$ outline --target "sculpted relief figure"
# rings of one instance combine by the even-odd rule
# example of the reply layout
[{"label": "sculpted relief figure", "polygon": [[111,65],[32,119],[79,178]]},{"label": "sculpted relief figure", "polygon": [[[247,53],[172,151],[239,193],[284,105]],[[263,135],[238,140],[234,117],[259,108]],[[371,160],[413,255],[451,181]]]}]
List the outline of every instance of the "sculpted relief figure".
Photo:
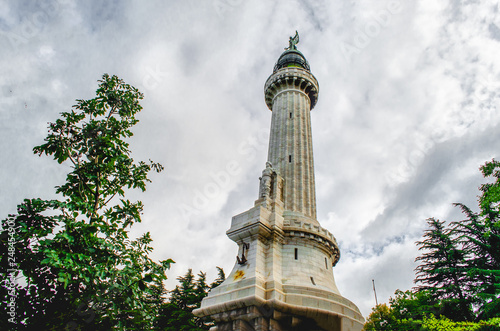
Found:
[{"label": "sculpted relief figure", "polygon": [[266,167],[263,171],[262,173],[262,177],[258,178],[260,179],[259,198],[269,197],[270,196],[272,180],[273,178],[273,174],[275,174],[275,171],[270,162],[266,162]]}]

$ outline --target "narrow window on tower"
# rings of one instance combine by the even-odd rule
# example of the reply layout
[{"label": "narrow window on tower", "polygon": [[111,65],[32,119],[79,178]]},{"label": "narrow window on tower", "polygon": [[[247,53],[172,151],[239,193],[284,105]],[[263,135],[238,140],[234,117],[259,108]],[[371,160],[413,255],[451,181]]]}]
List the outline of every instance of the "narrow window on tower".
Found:
[{"label": "narrow window on tower", "polygon": [[326,257],[325,258],[325,266],[327,270],[328,268],[328,261]]},{"label": "narrow window on tower", "polygon": [[292,113],[290,111],[289,115],[291,119],[292,117]]},{"label": "narrow window on tower", "polygon": [[292,157],[293,156],[289,155],[289,163],[293,162],[292,161]]},{"label": "narrow window on tower", "polygon": [[313,285],[317,285],[316,284],[313,277],[311,276],[310,278]]},{"label": "narrow window on tower", "polygon": [[298,258],[298,248],[295,248],[294,252],[295,256],[295,260],[299,259]]}]

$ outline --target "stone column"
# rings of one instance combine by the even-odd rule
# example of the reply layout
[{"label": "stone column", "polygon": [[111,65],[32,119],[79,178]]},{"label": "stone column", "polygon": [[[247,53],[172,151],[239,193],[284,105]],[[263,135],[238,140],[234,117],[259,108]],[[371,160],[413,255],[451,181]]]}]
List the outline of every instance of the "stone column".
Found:
[{"label": "stone column", "polygon": [[267,105],[272,111],[271,131],[268,156],[268,160],[285,180],[285,211],[301,214],[316,221],[316,208],[315,187],[311,124],[310,112],[317,98],[319,87],[316,79],[310,72],[297,68],[284,68],[271,75],[265,85],[265,92]]}]

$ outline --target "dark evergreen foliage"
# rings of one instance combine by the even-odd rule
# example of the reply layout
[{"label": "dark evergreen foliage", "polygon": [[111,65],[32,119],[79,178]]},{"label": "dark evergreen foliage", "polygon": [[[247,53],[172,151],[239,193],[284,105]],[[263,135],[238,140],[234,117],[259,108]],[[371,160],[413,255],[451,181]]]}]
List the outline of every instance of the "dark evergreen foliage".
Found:
[{"label": "dark evergreen foliage", "polygon": [[500,198],[500,162],[493,160],[480,168],[485,178],[492,178],[495,182],[482,184],[480,188],[482,193],[479,197],[479,207],[480,211],[476,213],[463,204],[457,204],[466,217],[463,221],[454,223],[454,229],[461,237],[465,243],[464,247],[469,257],[467,261],[469,277],[473,286],[473,290],[479,301],[479,318],[500,317]]},{"label": "dark evergreen foliage", "polygon": [[197,331],[208,330],[215,324],[211,320],[204,318],[199,318],[192,314],[193,310],[200,307],[202,299],[207,295],[209,291],[222,283],[225,279],[225,275],[222,268],[217,267],[218,273],[218,278],[209,285],[206,282],[206,273],[200,272],[196,279],[190,268],[185,275],[177,278],[180,284],[176,286],[174,290],[171,291],[169,300],[161,306],[160,312],[156,324],[156,329],[166,331]]},{"label": "dark evergreen foliage", "polygon": [[428,220],[428,230],[425,231],[424,236],[425,240],[417,242],[419,249],[424,252],[415,261],[420,261],[420,265],[416,269],[416,277],[415,282],[420,284],[416,289],[420,291],[424,290],[431,294],[434,299],[441,301],[442,311],[439,313],[453,320],[472,320],[472,299],[470,295],[470,284],[467,274],[467,269],[464,252],[460,248],[460,242],[454,237],[450,230],[446,230],[444,222],[432,218]]},{"label": "dark evergreen foliage", "polygon": [[365,326],[365,330],[492,330],[500,330],[500,162],[493,160],[480,167],[483,176],[491,182],[480,185],[479,212],[475,212],[464,204],[456,203],[466,217],[461,222],[453,222],[447,227],[445,222],[428,218],[428,228],[424,234],[424,240],[417,242],[422,254],[415,260],[420,262],[417,268],[415,282],[419,285],[412,291],[396,291],[396,297],[390,299],[390,307],[380,305],[374,308]]}]

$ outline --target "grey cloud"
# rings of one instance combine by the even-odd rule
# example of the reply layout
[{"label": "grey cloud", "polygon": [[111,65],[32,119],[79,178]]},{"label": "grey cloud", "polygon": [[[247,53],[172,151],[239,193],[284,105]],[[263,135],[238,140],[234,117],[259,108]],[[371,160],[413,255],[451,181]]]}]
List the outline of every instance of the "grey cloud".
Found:
[{"label": "grey cloud", "polygon": [[[270,126],[270,113],[263,100],[263,85],[292,33],[298,28],[301,38],[299,49],[305,54],[320,84],[319,104],[312,112],[319,220],[332,232],[345,250],[335,273],[341,292],[360,305],[366,316],[372,303],[371,277],[388,279],[381,287],[381,302],[397,288],[411,287],[414,254],[413,241],[417,238],[427,216],[459,217],[449,205],[455,201],[474,204],[474,188],[479,184],[478,165],[498,154],[498,97],[496,91],[500,68],[490,52],[499,53],[498,33],[491,8],[481,3],[470,3],[476,10],[463,11],[459,5],[452,7],[437,3],[431,8],[421,1],[414,5],[403,2],[402,12],[394,16],[348,63],[338,46],[343,42],[352,42],[374,14],[388,6],[383,2],[368,2],[361,6],[345,1],[252,1],[159,1],[81,2],[53,0],[49,20],[27,39],[23,37],[23,22],[42,9],[41,2],[11,1],[0,4],[0,96],[1,197],[0,209],[5,217],[24,197],[53,197],[54,187],[64,180],[66,168],[47,158],[32,155],[31,148],[44,140],[47,122],[56,120],[59,112],[70,108],[77,98],[92,98],[102,72],[114,73],[145,92],[146,96],[131,145],[136,160],[151,158],[164,164],[166,171],[155,176],[146,193],[131,195],[145,203],[144,220],[133,233],[152,231],[156,258],[174,258],[178,263],[170,272],[168,286],[174,287],[176,276],[184,273],[187,267],[206,271],[214,277],[216,264],[230,271],[236,251],[234,245],[225,235],[232,216],[252,206],[257,192],[257,180],[267,157],[267,143],[250,155],[237,152],[240,144]],[[211,200],[209,207],[185,221],[177,206],[192,203],[194,193],[213,180],[210,174],[223,170],[231,159],[237,161],[242,170]],[[13,46],[7,35],[10,31],[25,39]],[[422,149],[424,157],[412,158],[415,149]],[[393,258],[399,248],[406,251],[396,262]],[[394,173],[404,176],[400,179],[389,176]],[[154,72],[155,81],[145,79]],[[408,162],[402,173],[396,171]]]}]

